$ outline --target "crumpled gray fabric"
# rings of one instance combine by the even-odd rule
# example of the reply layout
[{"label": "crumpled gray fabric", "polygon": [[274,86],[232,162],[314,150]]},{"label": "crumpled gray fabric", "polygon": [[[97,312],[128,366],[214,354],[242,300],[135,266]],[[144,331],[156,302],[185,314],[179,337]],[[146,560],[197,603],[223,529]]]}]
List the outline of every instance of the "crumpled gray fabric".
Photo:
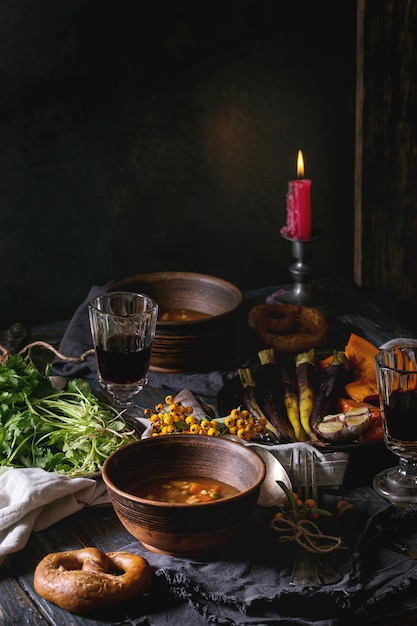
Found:
[{"label": "crumpled gray fabric", "polygon": [[[392,528],[399,529],[417,542],[417,508],[400,509],[390,505],[369,488],[352,492],[348,499],[356,505],[355,518],[350,520],[345,529],[348,548],[329,560],[342,576],[340,582],[322,587],[302,587],[289,584],[296,548],[291,544],[278,543],[268,524],[273,514],[272,510],[258,507],[250,524],[232,544],[213,557],[197,559],[182,559],[148,551],[137,541],[122,548],[143,555],[150,563],[154,572],[154,582],[142,608],[145,618],[131,623],[158,626],[169,624],[219,624],[231,626],[268,626],[277,624],[293,624],[321,626],[335,626],[383,613],[386,602],[399,609],[401,601],[414,598],[417,585],[417,562],[391,549],[384,540]],[[332,508],[339,497],[326,495],[324,500],[327,507]]]}]

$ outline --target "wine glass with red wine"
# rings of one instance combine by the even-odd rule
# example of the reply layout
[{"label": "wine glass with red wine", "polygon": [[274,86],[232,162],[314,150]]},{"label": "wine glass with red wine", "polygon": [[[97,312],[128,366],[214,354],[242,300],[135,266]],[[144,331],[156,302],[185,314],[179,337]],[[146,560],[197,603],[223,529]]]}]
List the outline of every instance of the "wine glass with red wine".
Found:
[{"label": "wine glass with red wine", "polygon": [[146,294],[118,291],[106,293],[95,298],[89,305],[89,313],[90,325],[96,357],[99,382],[103,388],[109,392],[113,399],[115,404],[121,408],[126,408],[132,404],[133,397],[141,391],[147,382],[152,346],[155,334],[158,311],[158,305]]},{"label": "wine glass with red wine", "polygon": [[373,482],[374,489],[382,496],[392,503],[397,504],[417,503],[417,347],[409,345],[400,345],[381,351],[375,357],[376,372],[384,431],[385,444],[390,451],[399,457],[399,462],[397,466],[385,470],[376,475]]}]

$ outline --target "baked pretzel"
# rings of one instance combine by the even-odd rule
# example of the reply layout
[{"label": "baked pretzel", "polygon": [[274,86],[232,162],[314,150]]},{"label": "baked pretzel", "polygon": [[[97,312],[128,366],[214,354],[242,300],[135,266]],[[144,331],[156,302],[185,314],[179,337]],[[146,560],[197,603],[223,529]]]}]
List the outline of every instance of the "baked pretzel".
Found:
[{"label": "baked pretzel", "polygon": [[125,552],[116,552],[104,553],[93,547],[48,554],[38,564],[34,573],[34,587],[36,592],[45,599],[72,613],[84,613],[97,609],[108,607],[130,599],[144,592],[150,583],[151,579],[151,568],[148,562],[141,556]]},{"label": "baked pretzel", "polygon": [[324,345],[327,339],[328,327],[327,321],[323,314],[316,309],[294,304],[260,304],[252,308],[249,313],[248,323],[265,346],[274,349],[277,354],[296,354]]}]

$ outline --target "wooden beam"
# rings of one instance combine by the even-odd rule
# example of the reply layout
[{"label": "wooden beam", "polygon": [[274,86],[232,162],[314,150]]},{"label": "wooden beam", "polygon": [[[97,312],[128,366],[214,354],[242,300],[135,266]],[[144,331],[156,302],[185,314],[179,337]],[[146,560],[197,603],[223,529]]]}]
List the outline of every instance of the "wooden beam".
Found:
[{"label": "wooden beam", "polygon": [[357,5],[356,32],[356,109],[355,132],[355,155],[354,178],[354,256],[353,260],[354,266],[354,282],[359,285],[362,285],[362,174],[363,152],[363,111],[364,89],[363,77],[364,55],[364,20],[365,4],[366,0],[358,0]]}]

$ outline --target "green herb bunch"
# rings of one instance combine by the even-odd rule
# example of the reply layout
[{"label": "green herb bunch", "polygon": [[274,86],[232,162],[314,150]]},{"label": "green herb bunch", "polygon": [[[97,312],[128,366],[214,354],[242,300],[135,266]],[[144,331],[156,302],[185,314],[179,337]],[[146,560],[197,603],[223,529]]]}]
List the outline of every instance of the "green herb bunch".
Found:
[{"label": "green herb bunch", "polygon": [[128,428],[120,413],[110,406],[102,403],[94,394],[88,382],[81,379],[72,379],[64,390],[55,390],[46,374],[42,375],[19,355],[14,354],[7,359],[6,363],[0,366],[0,466],[20,468],[28,467],[36,467],[73,476],[97,473],[107,457],[120,446],[134,440],[134,431]]}]

